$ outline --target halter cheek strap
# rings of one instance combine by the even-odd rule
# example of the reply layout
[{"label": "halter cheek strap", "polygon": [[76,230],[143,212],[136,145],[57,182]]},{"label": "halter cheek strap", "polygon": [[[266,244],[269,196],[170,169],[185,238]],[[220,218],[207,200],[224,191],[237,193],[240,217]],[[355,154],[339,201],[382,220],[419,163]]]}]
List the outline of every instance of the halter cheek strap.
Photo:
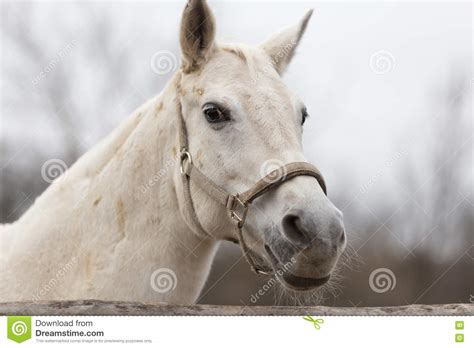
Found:
[{"label": "halter cheek strap", "polygon": [[264,177],[259,180],[249,189],[242,193],[231,194],[217,184],[202,172],[193,164],[192,157],[188,149],[188,142],[186,128],[182,112],[181,104],[178,102],[179,125],[178,130],[178,138],[180,149],[180,170],[183,189],[184,199],[183,213],[187,222],[191,229],[201,236],[206,236],[213,239],[213,236],[204,229],[198,218],[192,198],[190,187],[190,182],[192,181],[211,198],[225,207],[235,225],[238,239],[243,255],[253,271],[258,274],[270,274],[271,270],[265,270],[256,264],[243,237],[243,229],[250,204],[257,198],[286,181],[298,176],[310,176],[315,178],[318,182],[325,194],[327,194],[324,178],[318,169],[312,165],[306,162],[295,162],[289,163],[274,170]]}]

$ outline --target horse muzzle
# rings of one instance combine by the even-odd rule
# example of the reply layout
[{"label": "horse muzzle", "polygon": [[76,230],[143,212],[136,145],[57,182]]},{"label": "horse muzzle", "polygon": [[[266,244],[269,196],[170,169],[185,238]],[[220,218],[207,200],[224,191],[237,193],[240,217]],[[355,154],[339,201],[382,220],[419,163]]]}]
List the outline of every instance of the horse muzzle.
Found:
[{"label": "horse muzzle", "polygon": [[303,210],[290,210],[282,219],[281,229],[273,228],[266,233],[266,238],[265,250],[274,272],[284,286],[293,290],[301,291],[314,289],[327,283],[338,260],[345,248],[346,240],[344,228],[342,221],[342,215],[336,210],[329,221],[326,217],[323,221],[305,216]]}]

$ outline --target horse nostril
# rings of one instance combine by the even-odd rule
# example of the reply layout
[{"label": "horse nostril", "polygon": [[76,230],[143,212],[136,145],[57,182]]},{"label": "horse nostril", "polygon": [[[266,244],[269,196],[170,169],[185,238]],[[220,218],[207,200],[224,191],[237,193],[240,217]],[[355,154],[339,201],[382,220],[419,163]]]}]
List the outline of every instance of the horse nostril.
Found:
[{"label": "horse nostril", "polygon": [[301,224],[301,220],[299,216],[292,214],[287,214],[282,221],[283,233],[289,241],[299,247],[304,248],[308,247],[311,243],[311,239],[308,236],[306,231],[302,228]]},{"label": "horse nostril", "polygon": [[346,239],[345,234],[345,232],[343,228],[342,233],[339,240],[340,245],[344,244]]},{"label": "horse nostril", "polygon": [[340,244],[344,243],[345,239],[345,231],[342,219],[337,218],[333,220],[331,227],[332,240],[338,240]]}]

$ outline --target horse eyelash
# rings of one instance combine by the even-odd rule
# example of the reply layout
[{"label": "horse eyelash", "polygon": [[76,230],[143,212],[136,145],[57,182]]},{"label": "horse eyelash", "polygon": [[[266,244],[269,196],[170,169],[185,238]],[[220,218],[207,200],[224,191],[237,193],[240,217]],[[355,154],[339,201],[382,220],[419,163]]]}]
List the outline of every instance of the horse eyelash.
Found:
[{"label": "horse eyelash", "polygon": [[232,118],[231,112],[229,108],[222,104],[218,102],[215,102],[211,101],[203,104],[201,108],[203,110],[206,105],[211,104],[219,108],[226,118],[226,121],[230,121]]}]

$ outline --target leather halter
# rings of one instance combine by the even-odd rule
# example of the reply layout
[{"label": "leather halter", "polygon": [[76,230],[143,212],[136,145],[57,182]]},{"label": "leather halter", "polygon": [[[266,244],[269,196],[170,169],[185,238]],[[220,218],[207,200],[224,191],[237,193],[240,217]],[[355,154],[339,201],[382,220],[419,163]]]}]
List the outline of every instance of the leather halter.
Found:
[{"label": "leather halter", "polygon": [[230,194],[198,169],[193,163],[191,155],[188,148],[188,143],[186,127],[182,112],[182,109],[178,94],[177,99],[179,119],[178,132],[180,169],[183,187],[184,196],[184,213],[187,224],[198,234],[213,238],[213,236],[205,230],[198,219],[192,198],[190,187],[191,180],[210,197],[225,207],[236,227],[238,239],[243,255],[253,271],[257,274],[270,274],[272,270],[264,270],[256,264],[249,251],[250,250],[244,240],[242,231],[246,220],[248,210],[251,203],[257,198],[273,188],[280,185],[284,182],[298,176],[313,176],[318,182],[325,194],[327,194],[325,182],[323,177],[319,170],[314,166],[306,162],[291,162],[274,170],[259,180],[250,188],[242,193]]}]

